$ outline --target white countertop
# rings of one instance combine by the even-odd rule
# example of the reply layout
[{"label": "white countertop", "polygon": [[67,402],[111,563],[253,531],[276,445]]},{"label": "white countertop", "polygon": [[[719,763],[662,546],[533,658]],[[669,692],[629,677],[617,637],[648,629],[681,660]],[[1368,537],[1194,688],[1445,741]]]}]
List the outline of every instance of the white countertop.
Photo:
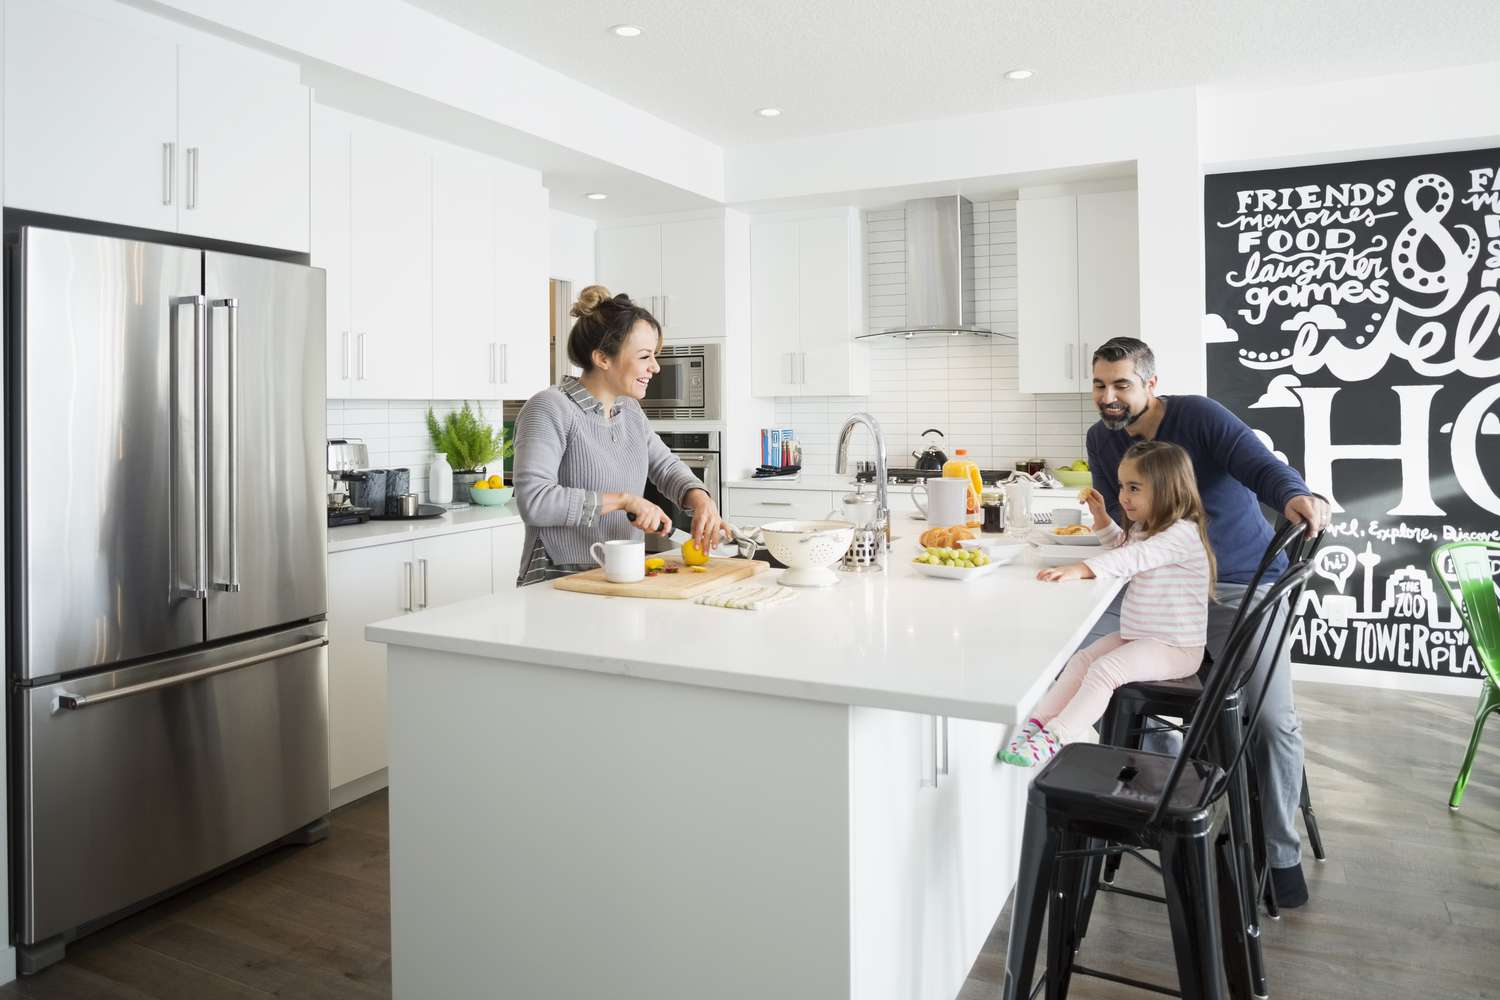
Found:
[{"label": "white countertop", "polygon": [[[1117,581],[1039,582],[1030,555],[972,582],[922,577],[907,561],[912,547],[899,547],[887,574],[841,574],[837,587],[800,591],[794,599],[767,611],[750,612],[709,607],[681,601],[603,597],[561,591],[541,584],[375,623],[365,630],[368,640],[411,647],[777,696],[952,716],[1013,724],[1033,705],[1119,589]],[[780,573],[774,570],[756,578],[771,583]]]},{"label": "white countertop", "polygon": [[[856,485],[852,476],[824,475],[803,473],[793,477],[783,477],[759,479],[741,479],[726,481],[723,488],[792,489],[812,491],[852,492]],[[888,492],[910,493],[914,484],[888,484]],[[873,484],[863,484],[866,491],[873,492]]]},{"label": "white countertop", "polygon": [[518,523],[522,520],[513,501],[499,506],[487,507],[473,505],[466,509],[450,511],[439,517],[417,520],[372,520],[361,524],[328,528],[328,549],[330,553],[379,545],[414,540],[419,538],[477,530]]}]

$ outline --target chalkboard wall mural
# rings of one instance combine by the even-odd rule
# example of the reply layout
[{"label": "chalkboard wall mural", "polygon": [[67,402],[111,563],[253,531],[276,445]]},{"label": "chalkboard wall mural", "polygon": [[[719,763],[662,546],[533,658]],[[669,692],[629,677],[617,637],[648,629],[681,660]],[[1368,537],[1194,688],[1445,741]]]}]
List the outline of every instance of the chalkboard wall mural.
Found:
[{"label": "chalkboard wall mural", "polygon": [[1294,626],[1292,656],[1298,662],[1456,677],[1482,675],[1461,623],[1429,570],[1428,553],[1443,542],[1467,537],[1500,541],[1500,182],[1500,149],[1207,176],[1205,180],[1206,342],[1209,393],[1246,421],[1271,448],[1303,473],[1313,490],[1333,499],[1334,523],[1317,562],[1317,587],[1305,596]]}]

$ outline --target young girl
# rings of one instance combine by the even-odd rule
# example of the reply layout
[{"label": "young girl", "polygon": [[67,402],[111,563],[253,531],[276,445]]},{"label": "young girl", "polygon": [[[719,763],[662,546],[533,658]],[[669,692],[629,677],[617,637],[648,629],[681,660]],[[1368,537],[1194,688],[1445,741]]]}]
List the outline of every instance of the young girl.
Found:
[{"label": "young girl", "polygon": [[1121,605],[1120,630],[1076,652],[1018,735],[996,755],[1005,762],[1031,767],[1051,759],[1066,743],[1092,738],[1092,726],[1103,716],[1114,689],[1129,682],[1181,678],[1198,671],[1206,642],[1207,602],[1214,590],[1215,564],[1208,541],[1206,517],[1188,455],[1181,447],[1167,442],[1145,441],[1133,444],[1119,464],[1120,502],[1130,528],[1128,535],[1108,515],[1102,494],[1089,489],[1086,499],[1103,552],[1078,563],[1040,570],[1037,578],[1046,582],[1121,576],[1130,580]]}]

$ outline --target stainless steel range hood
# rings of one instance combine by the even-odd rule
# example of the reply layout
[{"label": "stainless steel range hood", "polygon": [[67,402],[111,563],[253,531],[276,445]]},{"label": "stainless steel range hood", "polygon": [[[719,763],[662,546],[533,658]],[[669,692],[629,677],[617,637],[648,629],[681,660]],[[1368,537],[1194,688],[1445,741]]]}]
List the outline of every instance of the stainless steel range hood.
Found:
[{"label": "stainless steel range hood", "polygon": [[921,337],[946,335],[1003,336],[975,322],[974,226],[972,202],[961,196],[953,195],[909,201],[905,205],[905,321],[902,325],[863,335],[859,339],[894,337]]}]

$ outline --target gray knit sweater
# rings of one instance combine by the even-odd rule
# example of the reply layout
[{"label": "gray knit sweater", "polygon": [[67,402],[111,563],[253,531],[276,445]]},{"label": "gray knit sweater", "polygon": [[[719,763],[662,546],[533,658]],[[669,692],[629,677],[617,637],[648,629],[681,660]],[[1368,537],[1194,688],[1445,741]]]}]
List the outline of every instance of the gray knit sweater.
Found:
[{"label": "gray knit sweater", "polygon": [[600,402],[579,380],[570,377],[534,395],[520,410],[514,429],[515,448],[513,474],[516,502],[527,529],[517,583],[522,586],[595,566],[588,549],[594,542],[642,536],[621,510],[601,516],[601,494],[615,492],[641,495],[648,479],[665,495],[682,504],[690,491],[704,486],[651,429],[636,399],[618,397],[607,420]]}]

